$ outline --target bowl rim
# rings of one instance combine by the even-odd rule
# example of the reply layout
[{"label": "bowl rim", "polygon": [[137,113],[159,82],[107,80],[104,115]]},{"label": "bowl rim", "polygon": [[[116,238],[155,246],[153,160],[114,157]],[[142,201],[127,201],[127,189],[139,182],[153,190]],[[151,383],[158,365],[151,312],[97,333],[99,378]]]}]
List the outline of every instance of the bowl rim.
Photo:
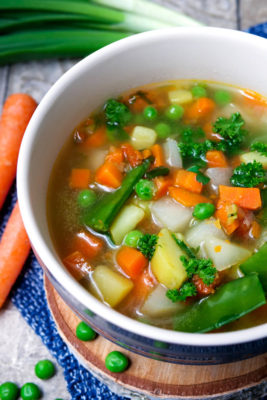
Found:
[{"label": "bowl rim", "polygon": [[266,51],[267,47],[266,39],[243,32],[223,28],[203,27],[186,28],[182,27],[177,27],[146,32],[134,35],[111,44],[95,52],[81,60],[62,75],[43,97],[28,126],[21,145],[18,162],[17,181],[18,198],[23,222],[35,251],[54,278],[63,286],[65,290],[84,306],[107,321],[133,334],[139,335],[153,340],[166,342],[179,345],[200,346],[222,346],[239,344],[266,338],[267,334],[267,323],[254,327],[232,332],[207,334],[199,333],[189,333],[174,331],[145,324],[124,315],[106,305],[97,299],[78,283],[60,263],[49,249],[35,220],[33,211],[30,206],[31,202],[27,178],[30,168],[31,153],[34,141],[38,133],[38,126],[46,116],[46,112],[49,108],[50,102],[59,96],[66,86],[85,70],[107,56],[113,56],[127,48],[127,51],[141,41],[146,40],[148,44],[156,40],[175,36],[180,39],[184,36],[191,36],[216,37],[230,40],[234,39],[242,41],[250,42]]}]

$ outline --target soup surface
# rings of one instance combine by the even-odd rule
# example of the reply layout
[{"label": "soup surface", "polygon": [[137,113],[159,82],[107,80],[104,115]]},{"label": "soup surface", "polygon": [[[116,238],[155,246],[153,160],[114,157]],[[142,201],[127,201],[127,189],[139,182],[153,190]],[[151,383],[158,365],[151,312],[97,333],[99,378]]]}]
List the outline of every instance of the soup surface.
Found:
[{"label": "soup surface", "polygon": [[92,112],[73,132],[56,160],[50,180],[48,192],[48,220],[53,241],[63,263],[69,271],[82,285],[103,302],[124,314],[143,322],[166,328],[188,332],[204,332],[242,329],[267,322],[266,294],[267,290],[267,191],[266,187],[267,151],[267,99],[252,91],[211,82],[175,81],[149,85],[134,89],[115,99],[110,99],[101,107]]}]

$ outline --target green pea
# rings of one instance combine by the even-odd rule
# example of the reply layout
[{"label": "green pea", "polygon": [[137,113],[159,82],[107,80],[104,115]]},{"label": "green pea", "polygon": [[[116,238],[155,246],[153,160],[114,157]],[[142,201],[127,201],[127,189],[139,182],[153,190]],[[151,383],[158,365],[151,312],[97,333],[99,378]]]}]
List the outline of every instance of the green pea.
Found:
[{"label": "green pea", "polygon": [[143,233],[141,231],[137,230],[132,230],[134,231],[131,231],[125,236],[124,243],[128,246],[132,247],[137,248],[138,243],[139,239],[143,236]]},{"label": "green pea", "polygon": [[157,112],[156,108],[155,108],[151,106],[148,106],[144,109],[143,114],[146,120],[150,121],[154,121],[157,117],[158,116],[158,112]]},{"label": "green pea", "polygon": [[192,87],[191,91],[192,95],[196,98],[206,97],[207,95],[207,91],[204,87],[197,85],[193,87]]},{"label": "green pea", "polygon": [[162,123],[158,123],[155,127],[155,130],[157,134],[160,139],[164,139],[171,135],[171,128],[168,124],[161,122]]},{"label": "green pea", "polygon": [[41,398],[41,394],[40,390],[36,384],[32,383],[25,383],[22,387],[20,392],[20,396],[21,396],[23,400],[37,400]]},{"label": "green pea", "polygon": [[143,179],[140,179],[138,183],[136,184],[135,189],[136,192],[139,198],[143,200],[151,200],[153,197],[156,189],[154,184],[152,181]]},{"label": "green pea", "polygon": [[184,109],[181,105],[175,104],[171,105],[170,105],[165,112],[166,117],[170,119],[171,120],[176,120],[174,121],[181,119],[184,113]]},{"label": "green pea", "polygon": [[193,216],[198,219],[203,220],[210,217],[214,214],[215,210],[215,206],[213,204],[209,203],[200,203],[196,205],[193,212]]},{"label": "green pea", "polygon": [[129,361],[127,357],[122,353],[118,351],[111,351],[107,356],[105,360],[105,364],[106,368],[112,372],[122,372],[126,370],[129,364]]},{"label": "green pea", "polygon": [[19,394],[19,389],[17,385],[15,383],[11,382],[6,382],[0,385],[0,399],[3,400],[16,400]]},{"label": "green pea", "polygon": [[79,340],[86,341],[91,341],[95,339],[97,334],[96,333],[91,327],[84,322],[81,322],[77,325],[76,330],[76,335]]},{"label": "green pea", "polygon": [[218,105],[223,106],[231,102],[232,97],[231,95],[228,91],[222,90],[217,90],[214,95],[214,98],[217,104],[220,104]]},{"label": "green pea", "polygon": [[37,377],[44,380],[49,379],[54,376],[55,372],[55,368],[53,363],[49,360],[40,360],[35,366],[35,373]]},{"label": "green pea", "polygon": [[96,200],[96,194],[93,190],[87,189],[85,189],[79,192],[77,200],[80,207],[85,208],[86,208],[92,205]]}]

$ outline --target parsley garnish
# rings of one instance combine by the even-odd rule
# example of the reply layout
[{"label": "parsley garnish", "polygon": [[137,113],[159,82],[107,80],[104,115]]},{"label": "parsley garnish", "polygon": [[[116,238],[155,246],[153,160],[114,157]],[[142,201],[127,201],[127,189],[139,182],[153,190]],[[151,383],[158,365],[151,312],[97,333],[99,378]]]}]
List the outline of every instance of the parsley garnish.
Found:
[{"label": "parsley garnish", "polygon": [[234,153],[239,150],[243,144],[245,136],[248,132],[242,128],[245,122],[239,112],[238,112],[231,115],[230,118],[220,117],[217,119],[213,126],[214,132],[219,134],[223,139],[222,141],[218,143],[218,149],[229,152],[230,153]]},{"label": "parsley garnish", "polygon": [[129,123],[131,118],[131,113],[128,107],[124,104],[114,99],[109,99],[106,103],[104,107],[105,117],[106,117],[107,125],[110,127],[123,127]]},{"label": "parsley garnish", "polygon": [[203,280],[204,284],[209,285],[214,281],[217,271],[212,262],[210,259],[201,258],[201,259],[194,258],[188,259],[184,256],[181,256],[180,259],[182,262],[186,270],[188,277],[188,278],[192,278],[193,275],[197,275]]},{"label": "parsley garnish", "polygon": [[267,144],[260,142],[256,142],[254,143],[250,146],[250,150],[259,152],[262,155],[267,157]]},{"label": "parsley garnish", "polygon": [[210,140],[206,140],[202,142],[199,142],[201,143],[190,141],[192,142],[180,142],[178,145],[180,151],[183,158],[188,158],[193,160],[194,161],[199,161],[199,159],[201,159],[205,161],[205,156],[207,151],[216,149],[217,144],[214,142]]},{"label": "parsley garnish", "polygon": [[189,168],[188,167],[188,171],[191,171],[197,173],[196,177],[197,181],[203,184],[204,185],[206,185],[210,180],[210,178],[205,175],[200,171],[199,166],[195,165],[193,166]]},{"label": "parsley garnish", "polygon": [[144,256],[150,260],[151,260],[155,251],[155,247],[157,243],[158,237],[156,234],[144,234],[138,241],[138,250],[141,251]]},{"label": "parsley garnish", "polygon": [[234,169],[232,177],[230,179],[231,183],[235,186],[242,187],[253,187],[257,186],[265,181],[265,172],[263,167],[262,164],[254,160],[253,163],[246,163],[248,164],[243,163],[239,166]]},{"label": "parsley garnish", "polygon": [[182,301],[184,301],[189,297],[195,296],[198,293],[194,284],[190,282],[186,282],[180,287],[179,291],[178,289],[170,289],[166,292],[166,296],[173,302]]},{"label": "parsley garnish", "polygon": [[186,253],[188,257],[192,258],[196,258],[196,255],[195,255],[198,251],[198,249],[191,248],[188,246],[186,244],[183,240],[179,239],[174,235],[176,234],[172,234],[172,236],[176,243],[181,249],[182,250]]}]

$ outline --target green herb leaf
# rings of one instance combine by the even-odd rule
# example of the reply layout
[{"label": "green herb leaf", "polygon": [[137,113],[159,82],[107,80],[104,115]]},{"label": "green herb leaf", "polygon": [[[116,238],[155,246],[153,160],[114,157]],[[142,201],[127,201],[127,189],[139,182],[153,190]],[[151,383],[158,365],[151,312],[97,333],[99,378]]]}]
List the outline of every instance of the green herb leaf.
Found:
[{"label": "green herb leaf", "polygon": [[186,244],[183,240],[179,239],[174,235],[176,234],[172,234],[173,239],[174,239],[177,244],[181,249],[182,250],[186,253],[188,257],[192,258],[196,258],[196,255],[195,255],[198,251],[198,249],[195,249],[188,246]]},{"label": "green herb leaf", "polygon": [[197,275],[202,279],[205,284],[210,285],[214,280],[217,273],[217,271],[212,262],[211,259],[207,259],[203,258],[199,259],[195,258],[188,259],[184,256],[181,256],[180,259],[182,262],[186,270],[189,280],[193,275]]},{"label": "green herb leaf", "polygon": [[260,142],[256,142],[254,143],[250,146],[250,150],[259,152],[262,155],[267,157],[267,144]]},{"label": "green herb leaf", "polygon": [[248,164],[243,163],[239,166],[234,169],[232,177],[230,179],[231,183],[235,186],[242,187],[253,187],[257,186],[265,181],[265,172],[263,167],[262,164],[254,160],[253,163],[246,163]]},{"label": "green herb leaf", "polygon": [[137,247],[139,251],[141,251],[144,256],[150,260],[151,260],[155,251],[156,243],[157,245],[158,236],[155,234],[145,234],[138,240],[138,244]]},{"label": "green herb leaf", "polygon": [[180,288],[179,290],[175,289],[170,289],[166,292],[166,296],[173,302],[181,301],[185,301],[188,297],[196,296],[197,292],[195,285],[191,282],[185,282]]},{"label": "green herb leaf", "polygon": [[107,125],[111,127],[122,127],[126,125],[126,124],[130,122],[132,116],[130,111],[128,107],[124,104],[114,99],[109,99],[106,103],[104,107],[105,117],[106,117]]},{"label": "green herb leaf", "polygon": [[242,128],[245,122],[239,112],[238,112],[231,115],[230,118],[219,117],[214,124],[213,127],[214,132],[220,135],[224,139],[217,144],[217,148],[223,151],[230,153],[234,153],[240,149],[244,143],[244,139],[247,133],[248,132]]},{"label": "green herb leaf", "polygon": [[168,175],[170,171],[169,168],[161,166],[160,166],[153,169],[146,173],[146,178],[148,179],[152,179],[158,176],[164,176]]}]

